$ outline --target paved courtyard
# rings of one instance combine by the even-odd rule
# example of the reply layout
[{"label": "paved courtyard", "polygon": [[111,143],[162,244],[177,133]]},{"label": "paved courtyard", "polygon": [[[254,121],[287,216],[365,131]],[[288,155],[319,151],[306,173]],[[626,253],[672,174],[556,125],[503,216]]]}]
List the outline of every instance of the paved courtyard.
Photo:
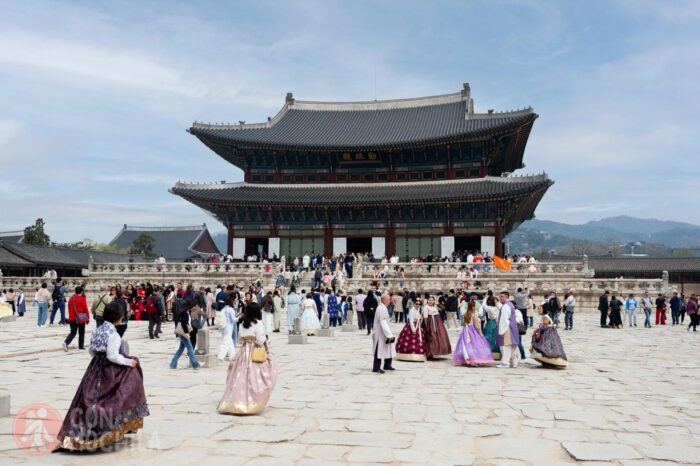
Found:
[{"label": "paved courtyard", "polygon": [[[266,410],[257,417],[233,417],[216,414],[216,406],[224,387],[226,365],[195,371],[189,369],[169,370],[167,363],[177,346],[168,323],[162,340],[148,340],[145,323],[131,323],[127,334],[132,354],[141,357],[151,414],[141,432],[116,453],[78,454],[59,453],[41,457],[32,457],[17,448],[12,437],[12,417],[0,418],[0,464],[145,464],[270,464],[401,463],[487,465],[549,465],[591,462],[595,464],[651,465],[700,463],[700,371],[698,367],[700,336],[676,327],[612,330],[596,328],[596,316],[578,314],[575,332],[560,332],[571,364],[567,370],[555,371],[524,365],[516,369],[453,367],[449,359],[425,363],[395,362],[395,373],[372,375],[370,338],[360,333],[337,333],[334,338],[311,337],[309,345],[288,345],[284,334],[273,334],[273,348],[279,361],[280,379]],[[64,415],[90,358],[85,352],[62,352],[60,343],[68,330],[56,327],[36,330],[33,311],[25,320],[0,325],[0,389],[12,394],[12,416],[28,403],[48,403]],[[218,334],[212,340],[212,349],[218,348]],[[454,343],[458,333],[449,331]]]}]

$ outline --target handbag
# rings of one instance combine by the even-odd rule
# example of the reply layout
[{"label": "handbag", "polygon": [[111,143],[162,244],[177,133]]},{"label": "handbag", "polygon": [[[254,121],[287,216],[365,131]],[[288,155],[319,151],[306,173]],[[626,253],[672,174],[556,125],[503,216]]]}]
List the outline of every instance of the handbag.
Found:
[{"label": "handbag", "polygon": [[535,342],[539,342],[541,339],[541,328],[538,328],[535,332],[534,336],[534,340]]},{"label": "handbag", "polygon": [[72,304],[73,310],[76,315],[76,319],[78,324],[83,324],[87,322],[88,320],[88,314],[84,312],[81,312],[77,313],[75,307],[76,309],[76,305],[74,300],[73,299]]},{"label": "handbag", "polygon": [[526,327],[524,322],[517,322],[518,330],[519,335],[525,335],[527,332],[527,327]]},{"label": "handbag", "polygon": [[256,347],[253,349],[252,356],[252,361],[256,363],[262,363],[266,362],[268,357],[267,352],[264,346],[259,346],[261,347]]},{"label": "handbag", "polygon": [[175,336],[177,337],[184,336],[185,334],[184,330],[181,323],[179,322],[178,322],[175,328]]}]

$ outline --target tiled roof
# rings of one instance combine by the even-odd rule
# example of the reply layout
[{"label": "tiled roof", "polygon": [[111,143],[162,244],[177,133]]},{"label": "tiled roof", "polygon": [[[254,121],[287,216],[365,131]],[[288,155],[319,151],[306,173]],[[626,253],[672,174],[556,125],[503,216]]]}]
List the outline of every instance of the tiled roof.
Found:
[{"label": "tiled roof", "polygon": [[0,242],[20,243],[24,236],[24,231],[10,231],[6,232],[0,232]]},{"label": "tiled roof", "polygon": [[133,241],[145,232],[153,238],[153,250],[156,255],[161,255],[169,260],[183,260],[197,256],[201,253],[209,253],[197,251],[195,247],[202,235],[210,235],[206,225],[178,227],[133,227],[125,225],[124,227],[114,239],[111,243],[122,249],[133,247]]},{"label": "tiled roof", "polygon": [[53,247],[32,245],[21,243],[14,244],[10,243],[2,243],[0,246],[0,251],[4,251],[20,259],[24,262],[16,266],[37,267],[56,267],[87,268],[90,256],[93,256],[93,261],[99,263],[122,262],[129,262],[131,259],[138,260],[138,256],[133,256],[122,254]]},{"label": "tiled roof", "polygon": [[264,123],[231,125],[195,123],[188,131],[204,141],[239,146],[281,148],[293,147],[302,148],[350,149],[365,148],[401,147],[409,145],[446,142],[456,138],[477,137],[496,132],[508,132],[533,122],[538,116],[529,108],[512,112],[477,114],[473,112],[473,104],[469,96],[467,84],[464,91],[457,93],[423,98],[349,103],[298,101],[288,96],[286,104],[278,114]]},{"label": "tiled roof", "polygon": [[593,268],[595,272],[618,272],[622,274],[633,274],[636,272],[661,272],[665,270],[669,272],[689,272],[700,273],[700,257],[616,257],[612,258],[589,258],[589,267]]},{"label": "tiled roof", "polygon": [[[589,256],[589,268],[592,268],[596,273],[618,273],[624,276],[628,276],[632,277],[637,273],[660,273],[665,270],[670,273],[675,272],[689,272],[700,273],[700,257],[647,257],[643,256],[629,257],[593,256]],[[556,255],[549,257],[545,257],[539,258],[543,261],[582,261],[581,256],[562,256]]]},{"label": "tiled roof", "polygon": [[296,185],[292,184],[259,184],[237,183],[199,184],[179,183],[170,191],[200,206],[213,204],[230,205],[286,205],[291,206],[308,205],[316,207],[320,205],[331,206],[366,205],[388,204],[397,205],[433,201],[442,202],[456,200],[486,200],[511,198],[520,194],[525,195],[550,186],[553,182],[545,175],[516,177],[490,177],[471,179],[439,181],[376,183],[337,183]]},{"label": "tiled roof", "polygon": [[20,257],[8,250],[0,246],[0,268],[7,267],[31,267],[32,263]]}]

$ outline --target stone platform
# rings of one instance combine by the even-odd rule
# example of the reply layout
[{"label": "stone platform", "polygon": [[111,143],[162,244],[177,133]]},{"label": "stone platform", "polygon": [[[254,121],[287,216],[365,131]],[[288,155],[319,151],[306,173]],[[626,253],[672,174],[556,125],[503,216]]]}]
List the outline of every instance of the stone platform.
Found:
[{"label": "stone platform", "polygon": [[[571,366],[559,372],[525,364],[516,369],[454,367],[449,358],[423,363],[395,362],[396,372],[379,375],[371,373],[371,338],[361,332],[336,334],[333,338],[309,337],[307,345],[289,345],[285,334],[272,334],[272,348],[279,363],[279,380],[265,411],[256,417],[219,416],[215,409],[225,385],[227,363],[197,371],[187,369],[184,356],[177,371],[167,368],[178,341],[170,337],[171,323],[164,324],[162,339],[148,340],[146,322],[131,322],[127,333],[132,353],[141,359],[151,415],[145,421],[145,428],[122,449],[113,453],[85,454],[58,453],[41,457],[28,456],[13,443],[11,417],[0,418],[0,463],[17,465],[58,464],[92,465],[96,462],[124,465],[207,465],[224,464],[317,465],[383,463],[388,464],[561,465],[566,464],[663,465],[700,463],[700,381],[696,357],[700,334],[669,326],[646,329],[641,326],[619,330],[598,328],[596,315],[577,315],[574,332],[560,331]],[[4,326],[0,333],[2,389],[12,394],[11,415],[30,403],[49,403],[64,416],[90,358],[86,352],[60,350],[68,327],[34,328],[35,310],[26,316]],[[211,348],[215,353],[219,344],[218,332],[212,332]],[[449,330],[454,345],[459,333]],[[397,335],[402,326],[392,325]]]}]

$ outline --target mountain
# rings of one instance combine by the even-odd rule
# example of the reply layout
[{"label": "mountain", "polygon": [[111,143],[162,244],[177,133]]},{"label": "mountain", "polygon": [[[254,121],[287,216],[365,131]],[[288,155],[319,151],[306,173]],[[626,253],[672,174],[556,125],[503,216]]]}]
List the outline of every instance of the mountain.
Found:
[{"label": "mountain", "polygon": [[[511,244],[511,250],[515,252],[533,252],[537,250],[557,248],[564,246],[580,246],[584,244],[597,244],[602,247],[613,248],[629,243],[642,243],[642,248],[662,247],[669,248],[700,248],[700,226],[682,222],[645,219],[621,215],[588,222],[584,224],[574,225],[545,220],[534,219],[523,223],[507,237]],[[640,246],[636,246],[635,252],[640,252]]]}]

